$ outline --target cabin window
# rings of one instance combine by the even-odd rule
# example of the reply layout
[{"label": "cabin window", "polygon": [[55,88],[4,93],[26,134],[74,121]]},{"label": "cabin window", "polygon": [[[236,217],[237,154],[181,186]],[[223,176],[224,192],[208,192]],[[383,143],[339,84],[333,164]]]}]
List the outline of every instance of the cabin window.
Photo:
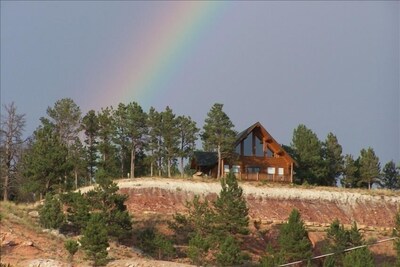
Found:
[{"label": "cabin window", "polygon": [[284,168],[278,168],[278,174],[280,175],[284,175]]},{"label": "cabin window", "polygon": [[274,152],[268,147],[267,146],[266,155],[268,157],[274,157]]},{"label": "cabin window", "polygon": [[275,174],[275,167],[268,167],[267,169],[267,173],[270,174]]},{"label": "cabin window", "polygon": [[244,148],[244,156],[253,156],[252,145],[252,136],[250,133],[243,142]]},{"label": "cabin window", "polygon": [[255,150],[256,148],[255,155],[258,157],[262,157],[264,156],[263,145],[263,141],[261,140],[256,136],[255,139]]},{"label": "cabin window", "polygon": [[229,173],[230,171],[229,165],[224,165],[224,171],[225,173]]},{"label": "cabin window", "polygon": [[235,173],[239,173],[240,171],[240,166],[238,165],[233,165],[232,168],[232,172]]},{"label": "cabin window", "polygon": [[259,173],[260,171],[260,167],[254,166],[250,166],[252,167],[247,167],[247,173]]}]

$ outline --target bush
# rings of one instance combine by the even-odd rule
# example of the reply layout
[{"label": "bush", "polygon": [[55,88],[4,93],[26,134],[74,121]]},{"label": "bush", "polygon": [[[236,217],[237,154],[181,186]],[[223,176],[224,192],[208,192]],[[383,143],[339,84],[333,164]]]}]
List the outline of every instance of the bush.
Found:
[{"label": "bush", "polygon": [[40,209],[39,212],[39,220],[41,225],[46,228],[59,229],[65,221],[65,217],[63,213],[61,203],[57,197],[52,195],[53,194],[48,193],[46,196],[44,204]]},{"label": "bush", "polygon": [[70,239],[69,239],[65,241],[64,244],[65,249],[69,252],[69,259],[72,263],[74,254],[78,251],[79,246],[77,241]]},{"label": "bush", "polygon": [[191,260],[193,264],[199,265],[203,265],[206,261],[205,256],[206,254],[209,250],[211,246],[210,241],[206,238],[204,238],[198,233],[192,237],[189,241],[188,254],[188,256]]},{"label": "bush", "polygon": [[346,253],[343,259],[343,267],[373,267],[375,266],[372,255],[368,248],[364,247],[363,248],[357,249],[350,252]]}]

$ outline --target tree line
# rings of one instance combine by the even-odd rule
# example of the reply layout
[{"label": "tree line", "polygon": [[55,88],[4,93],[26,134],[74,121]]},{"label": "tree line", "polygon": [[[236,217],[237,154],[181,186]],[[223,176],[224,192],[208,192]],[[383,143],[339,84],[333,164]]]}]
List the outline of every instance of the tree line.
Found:
[{"label": "tree line", "polygon": [[[179,175],[190,174],[189,166],[184,164],[192,155],[196,147],[196,141],[201,138],[204,151],[217,152],[220,165],[222,158],[230,157],[234,152],[234,144],[237,133],[234,129],[234,125],[219,103],[214,104],[207,115],[201,132],[196,123],[188,116],[175,114],[171,108],[167,107],[161,112],[152,107],[146,113],[136,101],[126,104],[121,103],[115,108],[109,106],[98,111],[91,110],[83,115],[79,106],[70,98],[57,100],[53,107],[47,107],[46,116],[40,119],[40,124],[27,140],[22,140],[26,121],[24,114],[18,114],[15,104],[5,105],[1,117],[0,148],[1,180],[1,194],[4,200],[11,199],[27,200],[41,198],[48,192],[61,192],[91,184],[104,177],[131,177],[153,175],[169,177]],[[335,186],[339,180],[343,187],[370,187],[374,184],[391,189],[400,189],[399,167],[392,161],[388,162],[381,171],[379,159],[372,148],[362,149],[358,158],[348,155],[343,155],[341,146],[333,133],[329,133],[325,141],[320,141],[315,133],[304,125],[300,125],[294,130],[291,144],[283,147],[296,160],[295,173],[296,183]]]}]

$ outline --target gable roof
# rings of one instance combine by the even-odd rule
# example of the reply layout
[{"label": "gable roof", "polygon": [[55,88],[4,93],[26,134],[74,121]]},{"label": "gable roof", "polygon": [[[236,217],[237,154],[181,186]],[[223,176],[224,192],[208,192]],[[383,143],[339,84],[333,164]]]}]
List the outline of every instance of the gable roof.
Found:
[{"label": "gable roof", "polygon": [[193,159],[196,162],[197,166],[214,166],[218,161],[218,156],[216,152],[211,152],[195,151],[193,155]]},{"label": "gable roof", "polygon": [[243,131],[238,134],[236,139],[235,146],[236,146],[245,139],[247,138],[247,136],[257,128],[260,128],[260,130],[263,136],[271,149],[273,149],[275,153],[286,158],[286,160],[295,164],[297,164],[296,162],[282,147],[269,133],[261,124],[260,122],[257,122],[252,125]]}]

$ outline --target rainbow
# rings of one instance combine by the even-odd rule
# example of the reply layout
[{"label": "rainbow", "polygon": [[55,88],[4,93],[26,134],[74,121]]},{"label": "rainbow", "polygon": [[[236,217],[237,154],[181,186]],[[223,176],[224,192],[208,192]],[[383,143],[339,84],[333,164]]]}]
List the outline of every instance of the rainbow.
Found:
[{"label": "rainbow", "polygon": [[[226,6],[226,2],[220,1],[177,1],[175,2],[167,2],[163,4],[149,21],[154,21],[151,25],[142,30],[146,33],[142,36],[132,36],[130,41],[127,43],[125,51],[122,51],[123,57],[113,65],[117,67],[118,71],[110,70],[110,74],[101,85],[106,89],[98,97],[100,102],[108,100],[115,103],[136,101],[145,108],[152,106],[154,102],[160,95],[165,94],[166,86],[171,81],[172,77],[178,73],[185,59],[194,50],[199,39],[203,37],[207,30],[215,21],[221,13],[222,8]],[[99,103],[104,107],[110,105],[105,103]]]}]

